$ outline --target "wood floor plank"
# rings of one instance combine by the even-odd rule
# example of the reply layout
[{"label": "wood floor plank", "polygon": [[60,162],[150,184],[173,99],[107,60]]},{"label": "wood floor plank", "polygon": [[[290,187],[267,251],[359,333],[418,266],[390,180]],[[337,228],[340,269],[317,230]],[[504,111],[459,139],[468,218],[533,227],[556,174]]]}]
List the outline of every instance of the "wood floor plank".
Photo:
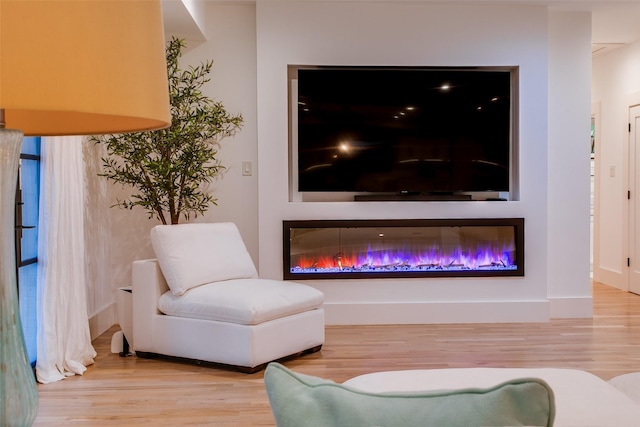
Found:
[{"label": "wood floor plank", "polygon": [[[327,326],[326,342],[321,352],[286,361],[285,365],[296,371],[342,382],[355,376],[376,371],[468,367],[551,367],[584,369],[606,380],[618,375],[640,370],[640,296],[618,290],[594,282],[594,317],[590,319],[559,319],[546,323],[421,325]],[[245,374],[226,370],[132,357],[123,358],[110,352],[111,335],[119,328],[115,327],[93,342],[99,356],[83,376],[71,377],[56,383],[38,386],[40,401],[39,414],[33,426],[96,426],[275,426],[263,384],[263,373]]]}]

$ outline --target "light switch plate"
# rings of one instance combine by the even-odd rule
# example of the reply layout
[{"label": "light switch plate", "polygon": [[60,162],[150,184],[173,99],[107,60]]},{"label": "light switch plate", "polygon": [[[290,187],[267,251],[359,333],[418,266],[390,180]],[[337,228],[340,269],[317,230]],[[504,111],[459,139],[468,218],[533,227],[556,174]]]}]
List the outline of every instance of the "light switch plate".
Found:
[{"label": "light switch plate", "polygon": [[252,174],[252,162],[250,161],[243,161],[242,164],[242,175],[245,176],[251,176]]}]

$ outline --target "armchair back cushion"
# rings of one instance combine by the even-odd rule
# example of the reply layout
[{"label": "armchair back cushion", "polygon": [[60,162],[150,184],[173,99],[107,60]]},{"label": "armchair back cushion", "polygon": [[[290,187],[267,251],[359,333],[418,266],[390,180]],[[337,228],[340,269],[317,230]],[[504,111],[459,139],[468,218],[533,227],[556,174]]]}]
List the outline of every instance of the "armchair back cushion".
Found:
[{"label": "armchair back cushion", "polygon": [[172,225],[158,225],[151,230],[151,243],[163,274],[172,293],[177,296],[182,295],[188,290],[208,283],[236,279],[254,278],[258,277],[257,271],[235,224],[228,223],[196,223]]}]

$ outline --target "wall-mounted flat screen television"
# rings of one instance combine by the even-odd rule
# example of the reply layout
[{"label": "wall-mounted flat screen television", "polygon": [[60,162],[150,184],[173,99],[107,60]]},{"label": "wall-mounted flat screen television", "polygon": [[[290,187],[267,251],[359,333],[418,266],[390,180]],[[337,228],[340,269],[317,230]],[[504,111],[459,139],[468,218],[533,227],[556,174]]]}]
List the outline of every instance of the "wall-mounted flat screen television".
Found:
[{"label": "wall-mounted flat screen television", "polygon": [[513,181],[513,156],[515,133],[515,93],[517,86],[517,67],[470,67],[466,68],[418,67],[298,67],[294,76],[297,105],[292,127],[295,158],[294,167],[298,192],[355,192],[378,194],[451,194],[469,192],[509,192]]}]

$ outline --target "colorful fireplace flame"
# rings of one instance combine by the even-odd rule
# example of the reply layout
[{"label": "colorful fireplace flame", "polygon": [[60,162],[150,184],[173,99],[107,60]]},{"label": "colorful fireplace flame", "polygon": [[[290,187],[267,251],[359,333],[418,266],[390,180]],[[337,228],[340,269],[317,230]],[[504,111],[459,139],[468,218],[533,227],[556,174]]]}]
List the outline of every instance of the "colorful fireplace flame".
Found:
[{"label": "colorful fireplace flame", "polygon": [[283,274],[285,279],[386,278],[459,277],[524,276],[524,220],[520,218],[476,218],[469,219],[365,220],[333,220],[283,221]]},{"label": "colorful fireplace flame", "polygon": [[291,258],[291,273],[297,274],[312,273],[332,273],[365,272],[369,273],[394,271],[405,272],[411,272],[447,270],[457,271],[474,270],[484,271],[489,270],[516,270],[513,247],[494,248],[496,247],[459,248],[446,252],[437,247],[433,247],[425,249],[405,249],[373,250],[370,245],[365,252],[346,254],[340,251],[332,255],[309,256],[305,255]]}]

